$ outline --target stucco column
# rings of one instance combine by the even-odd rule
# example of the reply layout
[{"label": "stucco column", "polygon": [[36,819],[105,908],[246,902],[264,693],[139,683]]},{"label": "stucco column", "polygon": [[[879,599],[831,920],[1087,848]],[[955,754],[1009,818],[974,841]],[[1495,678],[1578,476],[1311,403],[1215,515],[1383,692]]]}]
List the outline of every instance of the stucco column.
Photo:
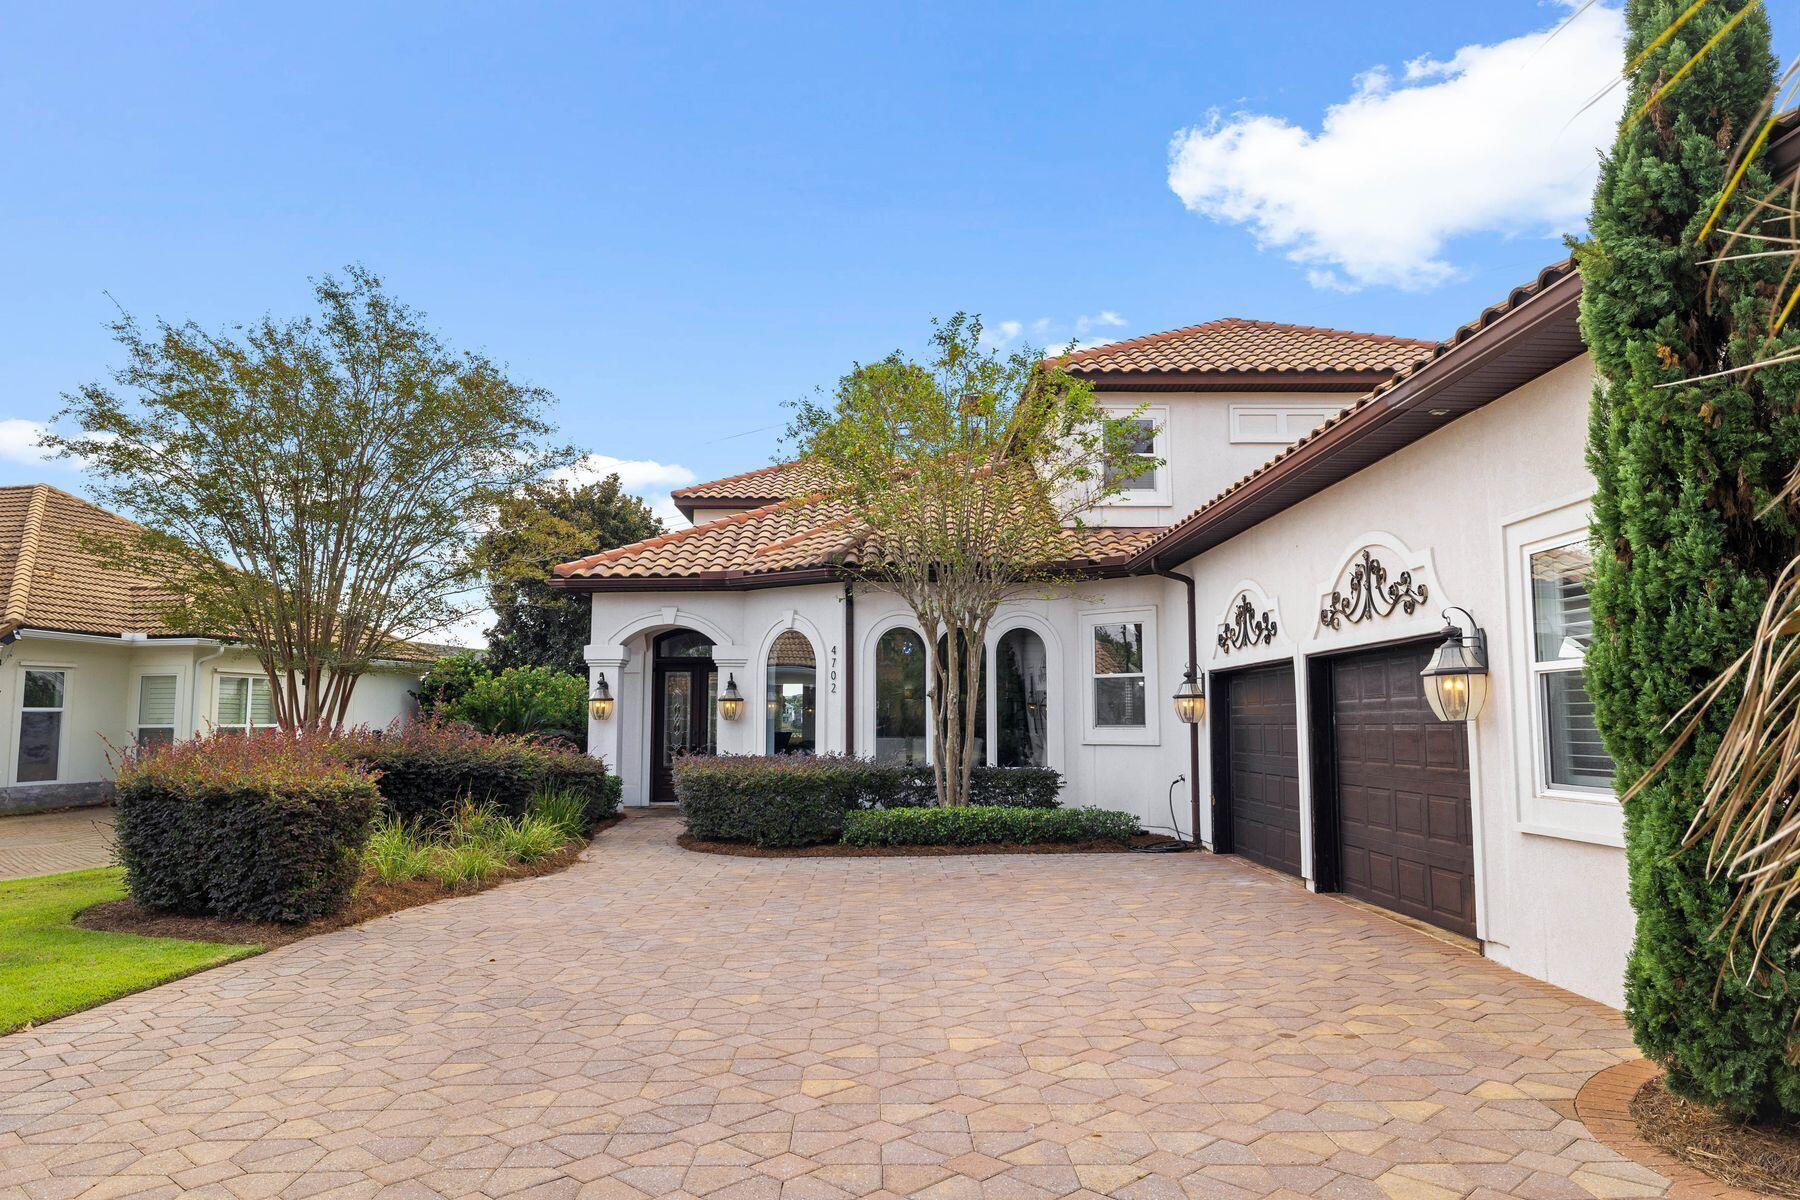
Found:
[{"label": "stucco column", "polygon": [[721,716],[717,723],[718,737],[717,749],[720,754],[751,754],[760,752],[760,748],[752,743],[757,722],[752,720],[751,707],[764,701],[757,693],[749,670],[751,650],[737,645],[714,644],[713,657],[717,669],[719,690],[722,695],[729,680],[734,679],[745,702],[743,711],[736,721],[727,721]]},{"label": "stucco column", "polygon": [[590,711],[588,718],[588,754],[603,758],[612,772],[617,774],[621,769],[621,734],[628,698],[625,694],[625,678],[624,667],[629,657],[623,646],[584,646],[584,657],[589,669],[589,696],[603,672],[615,699],[614,714],[604,721],[594,719]]}]

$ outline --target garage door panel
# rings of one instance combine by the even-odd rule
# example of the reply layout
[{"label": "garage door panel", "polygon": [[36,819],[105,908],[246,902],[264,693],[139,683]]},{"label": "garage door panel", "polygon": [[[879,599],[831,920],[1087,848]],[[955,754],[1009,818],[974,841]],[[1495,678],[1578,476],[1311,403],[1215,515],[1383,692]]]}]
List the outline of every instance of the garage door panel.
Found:
[{"label": "garage door panel", "polygon": [[1336,759],[1340,882],[1345,893],[1470,936],[1475,932],[1472,833],[1466,733],[1461,726],[1439,722],[1430,714],[1419,675],[1433,647],[1419,644],[1364,652],[1333,660],[1331,675],[1333,738]]},{"label": "garage door panel", "polygon": [[1297,713],[1294,696],[1292,669],[1285,665],[1231,675],[1228,688],[1228,746],[1230,789],[1231,850],[1263,865],[1295,875],[1300,874]]}]

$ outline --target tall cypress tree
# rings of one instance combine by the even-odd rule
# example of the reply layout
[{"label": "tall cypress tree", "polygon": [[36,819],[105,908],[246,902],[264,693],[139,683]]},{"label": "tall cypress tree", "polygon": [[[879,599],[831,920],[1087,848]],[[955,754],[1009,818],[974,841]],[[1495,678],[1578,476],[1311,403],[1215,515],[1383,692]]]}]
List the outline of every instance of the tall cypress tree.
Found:
[{"label": "tall cypress tree", "polygon": [[[1795,465],[1800,446],[1800,375],[1790,367],[1693,381],[1768,355],[1769,302],[1786,262],[1778,258],[1726,264],[1714,280],[1703,260],[1723,253],[1723,236],[1696,241],[1726,182],[1732,151],[1774,81],[1768,17],[1759,9],[1746,15],[1667,96],[1635,118],[1657,89],[1751,0],[1717,0],[1694,17],[1634,75],[1620,132],[1597,186],[1588,243],[1576,249],[1584,280],[1580,323],[1599,375],[1592,408],[1589,460],[1595,479],[1593,608],[1597,627],[1586,667],[1597,723],[1617,764],[1620,791],[1638,780],[1673,741],[1670,719],[1748,645],[1771,580],[1799,549],[1791,505],[1761,513]],[[1683,849],[1713,752],[1735,704],[1735,692],[1713,707],[1698,735],[1626,807],[1626,838],[1637,930],[1626,978],[1627,1017],[1641,1049],[1666,1067],[1672,1090],[1741,1116],[1800,1113],[1800,975],[1765,974],[1749,981],[1727,963],[1721,919],[1730,901],[1730,882],[1708,871],[1705,846]],[[1686,0],[1630,0],[1627,59],[1651,43],[1687,6]],[[1724,225],[1728,228],[1771,183],[1765,172],[1752,169]],[[1800,922],[1789,917],[1785,940],[1792,945]]]}]

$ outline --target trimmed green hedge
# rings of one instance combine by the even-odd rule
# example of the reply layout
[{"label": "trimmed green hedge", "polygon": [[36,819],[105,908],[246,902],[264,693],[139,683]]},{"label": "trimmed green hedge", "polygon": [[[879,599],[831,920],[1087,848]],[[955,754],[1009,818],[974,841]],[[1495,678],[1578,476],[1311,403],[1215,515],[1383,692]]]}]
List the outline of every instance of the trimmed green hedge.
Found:
[{"label": "trimmed green hedge", "polygon": [[[759,846],[804,846],[838,841],[846,813],[863,809],[912,809],[934,805],[935,793],[930,767],[879,764],[845,755],[688,756],[678,760],[674,767],[675,787],[690,834],[706,840],[749,842]],[[1053,769],[980,767],[972,773],[971,796],[977,804],[1023,810],[1054,810],[1063,780]]]},{"label": "trimmed green hedge", "polygon": [[164,746],[128,758],[119,774],[115,795],[116,835],[131,897],[143,906],[186,914],[293,923],[328,915],[344,907],[360,875],[360,854],[381,799],[375,781],[365,768],[342,761],[331,741],[297,739],[272,731],[250,737],[226,733]]},{"label": "trimmed green hedge", "polygon": [[572,790],[587,799],[589,821],[595,823],[618,812],[622,793],[621,779],[608,772],[603,761],[562,745],[482,734],[465,725],[436,721],[421,721],[382,735],[362,734],[346,739],[346,753],[359,763],[379,773],[377,782],[384,804],[401,819],[435,821],[445,817],[466,798],[478,803],[490,803],[510,817],[525,814],[532,797],[540,790]]},{"label": "trimmed green hedge", "polygon": [[1140,831],[1138,818],[1130,813],[1087,808],[1030,809],[973,805],[956,808],[905,808],[849,812],[843,818],[842,843],[855,846],[965,846],[989,844],[1031,844],[1099,841],[1126,842]]}]

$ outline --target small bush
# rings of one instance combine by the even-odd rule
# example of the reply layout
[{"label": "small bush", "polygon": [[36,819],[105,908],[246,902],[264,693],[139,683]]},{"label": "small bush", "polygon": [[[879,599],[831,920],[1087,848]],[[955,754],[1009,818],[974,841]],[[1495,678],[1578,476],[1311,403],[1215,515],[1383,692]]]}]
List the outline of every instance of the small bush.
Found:
[{"label": "small bush", "polygon": [[384,814],[377,817],[362,856],[365,866],[381,883],[391,884],[409,881],[423,877],[429,873],[434,846],[432,840],[415,827],[390,814]]},{"label": "small bush", "polygon": [[462,653],[437,659],[422,678],[416,692],[421,714],[427,717],[444,715],[460,701],[478,682],[491,678],[493,673],[482,659],[471,653]]},{"label": "small bush", "polygon": [[962,846],[992,844],[1032,844],[1100,841],[1125,842],[1140,831],[1138,819],[1130,813],[1086,808],[1030,809],[985,805],[953,808],[902,808],[848,812],[843,819],[842,843],[857,846]]},{"label": "small bush", "polygon": [[221,734],[155,747],[128,756],[119,771],[115,799],[119,851],[132,897],[143,906],[188,914],[299,923],[338,911],[345,905],[362,871],[361,854],[381,797],[367,769],[343,761],[334,742],[270,731],[252,736]]},{"label": "small bush", "polygon": [[547,667],[518,667],[471,679],[459,696],[443,703],[437,711],[444,717],[469,723],[484,733],[562,739],[578,746],[585,745],[587,689],[586,678]]},{"label": "small bush", "polygon": [[618,812],[622,791],[621,780],[607,772],[604,762],[567,747],[483,734],[462,725],[440,721],[418,721],[382,735],[363,733],[346,738],[346,754],[380,774],[377,782],[387,809],[404,820],[436,823],[449,817],[464,799],[490,804],[508,816],[525,814],[534,795],[543,790],[565,790],[583,797],[589,826]]},{"label": "small bush", "polygon": [[832,758],[801,755],[683,757],[674,766],[675,789],[689,834],[705,840],[745,842],[764,847],[797,847],[837,841],[842,832],[845,809],[855,803],[856,773]]}]

